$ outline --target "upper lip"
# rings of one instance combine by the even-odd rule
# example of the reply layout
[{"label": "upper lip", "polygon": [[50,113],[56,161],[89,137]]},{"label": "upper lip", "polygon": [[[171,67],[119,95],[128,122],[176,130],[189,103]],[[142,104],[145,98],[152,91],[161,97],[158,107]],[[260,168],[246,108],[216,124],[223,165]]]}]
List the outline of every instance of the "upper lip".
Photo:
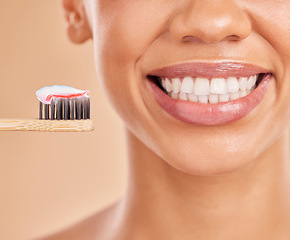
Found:
[{"label": "upper lip", "polygon": [[252,64],[243,62],[231,61],[216,61],[212,62],[189,62],[168,66],[163,67],[152,71],[147,76],[154,76],[170,78],[182,78],[187,76],[208,78],[209,79],[217,77],[221,78],[234,77],[247,77],[258,74],[263,73],[271,73],[271,70]]}]

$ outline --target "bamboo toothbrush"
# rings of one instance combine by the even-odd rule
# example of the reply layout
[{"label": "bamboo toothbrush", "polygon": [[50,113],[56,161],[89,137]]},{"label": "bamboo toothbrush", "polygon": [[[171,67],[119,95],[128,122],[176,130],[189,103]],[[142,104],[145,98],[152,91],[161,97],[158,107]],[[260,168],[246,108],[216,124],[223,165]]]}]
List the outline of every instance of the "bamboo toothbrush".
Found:
[{"label": "bamboo toothbrush", "polygon": [[39,89],[36,93],[37,97],[39,100],[39,119],[0,119],[0,131],[31,131],[54,132],[84,132],[91,131],[95,128],[93,122],[90,118],[90,99],[88,95],[88,91],[84,91],[65,86],[53,85],[55,86],[46,87]]}]

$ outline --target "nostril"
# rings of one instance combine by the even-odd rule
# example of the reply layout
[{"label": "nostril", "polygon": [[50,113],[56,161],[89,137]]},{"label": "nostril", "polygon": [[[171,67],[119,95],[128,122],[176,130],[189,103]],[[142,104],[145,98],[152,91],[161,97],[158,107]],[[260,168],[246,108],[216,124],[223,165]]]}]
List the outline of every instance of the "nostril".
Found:
[{"label": "nostril", "polygon": [[229,35],[231,36],[227,36],[225,39],[225,40],[232,41],[239,41],[240,39],[240,37],[236,35]]},{"label": "nostril", "polygon": [[183,41],[187,42],[191,41],[189,42],[197,41],[195,42],[200,41],[202,41],[200,39],[196,37],[191,35],[186,35],[188,36],[184,36],[182,39]]},{"label": "nostril", "polygon": [[209,39],[205,36],[201,38],[196,37],[191,35],[185,35],[187,36],[183,36],[182,39],[183,42],[196,42],[211,43],[223,41],[230,41],[235,42],[241,40],[241,38],[239,36],[235,35],[231,35],[227,36],[223,39],[216,38],[216,39],[213,38]]}]

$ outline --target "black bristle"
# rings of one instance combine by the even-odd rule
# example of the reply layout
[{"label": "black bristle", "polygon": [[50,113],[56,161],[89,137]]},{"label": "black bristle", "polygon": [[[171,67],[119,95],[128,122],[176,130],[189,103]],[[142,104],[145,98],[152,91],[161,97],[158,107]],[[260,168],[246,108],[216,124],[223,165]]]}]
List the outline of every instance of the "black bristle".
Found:
[{"label": "black bristle", "polygon": [[74,99],[70,99],[70,119],[73,120],[74,120],[74,110],[75,100]]},{"label": "black bristle", "polygon": [[39,119],[42,119],[43,103],[40,101],[39,102]]},{"label": "black bristle", "polygon": [[77,117],[77,100],[75,98],[74,102],[75,112],[75,120]]},{"label": "black bristle", "polygon": [[90,98],[88,97],[78,97],[80,98],[75,98],[71,99],[67,98],[52,98],[50,104],[45,104],[39,101],[39,119],[52,120],[63,120],[61,119],[68,120],[73,120],[90,119]]},{"label": "black bristle", "polygon": [[45,104],[45,120],[48,120],[49,118],[49,104]]},{"label": "black bristle", "polygon": [[84,114],[83,118],[86,119],[88,119],[88,98],[85,97],[83,100],[83,104]]},{"label": "black bristle", "polygon": [[77,99],[75,99],[74,104],[75,102],[74,106],[75,104],[75,119],[77,119],[78,112],[77,114],[78,110],[77,107]]},{"label": "black bristle", "polygon": [[67,108],[68,120],[70,120],[70,99],[67,99]]},{"label": "black bristle", "polygon": [[82,98],[84,97],[80,98],[81,104],[81,119],[84,119],[84,98]]},{"label": "black bristle", "polygon": [[80,98],[77,98],[76,101],[76,118],[77,120],[81,120],[82,118],[82,102]]},{"label": "black bristle", "polygon": [[65,98],[67,99],[64,99],[64,120],[68,120],[69,118],[69,99]]},{"label": "black bristle", "polygon": [[87,98],[87,119],[90,119],[90,98]]},{"label": "black bristle", "polygon": [[56,118],[57,120],[61,120],[61,99],[57,99],[56,102]]},{"label": "black bristle", "polygon": [[64,119],[64,99],[61,99],[61,119]]},{"label": "black bristle", "polygon": [[55,102],[54,98],[52,98],[50,106],[51,108],[51,120],[54,120],[55,118]]}]

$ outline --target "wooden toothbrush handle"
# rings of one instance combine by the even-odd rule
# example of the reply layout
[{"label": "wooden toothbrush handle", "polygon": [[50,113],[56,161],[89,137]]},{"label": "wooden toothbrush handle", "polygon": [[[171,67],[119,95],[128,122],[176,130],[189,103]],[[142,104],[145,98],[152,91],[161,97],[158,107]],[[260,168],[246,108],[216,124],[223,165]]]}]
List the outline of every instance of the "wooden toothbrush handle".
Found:
[{"label": "wooden toothbrush handle", "polygon": [[50,120],[28,119],[7,119],[3,118],[5,119],[0,119],[0,131],[29,131],[52,132],[84,132],[93,131],[94,127],[94,125],[93,120],[89,119],[85,120]]}]

